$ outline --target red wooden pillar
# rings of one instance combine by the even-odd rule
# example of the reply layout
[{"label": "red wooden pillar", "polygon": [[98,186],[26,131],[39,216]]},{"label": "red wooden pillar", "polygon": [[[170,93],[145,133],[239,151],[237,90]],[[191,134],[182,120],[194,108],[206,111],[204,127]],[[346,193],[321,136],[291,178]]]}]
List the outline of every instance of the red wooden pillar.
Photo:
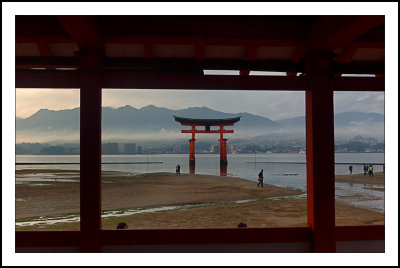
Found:
[{"label": "red wooden pillar", "polygon": [[334,143],[334,117],[333,94],[333,76],[330,71],[331,69],[331,54],[321,52],[309,55],[307,63],[307,75],[309,78],[309,89],[306,93],[306,143],[307,173],[307,218],[308,226],[312,227],[313,233],[313,248],[315,252],[336,252],[335,225],[335,196]]},{"label": "red wooden pillar", "polygon": [[100,231],[101,233],[101,103],[102,88],[101,84],[102,54],[97,51],[84,50],[79,53],[80,63],[80,81],[81,85],[80,92],[80,228],[81,252],[99,252],[101,248]]},{"label": "red wooden pillar", "polygon": [[250,70],[240,70],[239,73],[240,76],[249,76]]}]

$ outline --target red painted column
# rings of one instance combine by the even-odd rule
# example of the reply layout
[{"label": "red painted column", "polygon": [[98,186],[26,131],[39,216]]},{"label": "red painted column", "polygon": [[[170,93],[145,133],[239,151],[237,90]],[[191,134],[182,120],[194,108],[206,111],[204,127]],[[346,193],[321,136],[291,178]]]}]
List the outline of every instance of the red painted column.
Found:
[{"label": "red painted column", "polygon": [[223,164],[227,164],[227,154],[226,143],[227,139],[220,139],[220,163]]},{"label": "red painted column", "polygon": [[195,139],[190,139],[189,142],[189,162],[194,164],[195,162]]},{"label": "red painted column", "polygon": [[336,252],[335,225],[335,183],[334,156],[334,117],[333,94],[333,76],[330,71],[331,69],[331,56],[327,53],[314,53],[313,55],[309,55],[307,63],[307,75],[309,78],[309,89],[306,93],[306,143],[307,173],[307,218],[308,226],[312,227],[313,233],[313,248],[315,252]]},{"label": "red painted column", "polygon": [[80,63],[80,81],[81,85],[80,90],[80,243],[82,252],[99,252],[101,248],[100,231],[101,233],[101,103],[102,105],[101,96],[102,94],[101,89],[102,53],[97,51],[86,51],[84,50],[79,53]]}]

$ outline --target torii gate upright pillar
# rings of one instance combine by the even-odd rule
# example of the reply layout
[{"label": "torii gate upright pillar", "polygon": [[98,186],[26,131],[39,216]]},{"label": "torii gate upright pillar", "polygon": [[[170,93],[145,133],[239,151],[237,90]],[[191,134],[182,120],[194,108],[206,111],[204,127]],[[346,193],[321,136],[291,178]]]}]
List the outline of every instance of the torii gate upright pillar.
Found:
[{"label": "torii gate upright pillar", "polygon": [[190,165],[194,165],[195,163],[195,139],[193,138],[189,140],[189,161]]},{"label": "torii gate upright pillar", "polygon": [[[228,161],[227,163],[227,154],[226,143],[227,139],[222,139],[224,138],[220,139],[220,164],[225,165],[227,165]],[[221,135],[222,137],[222,132]]]}]

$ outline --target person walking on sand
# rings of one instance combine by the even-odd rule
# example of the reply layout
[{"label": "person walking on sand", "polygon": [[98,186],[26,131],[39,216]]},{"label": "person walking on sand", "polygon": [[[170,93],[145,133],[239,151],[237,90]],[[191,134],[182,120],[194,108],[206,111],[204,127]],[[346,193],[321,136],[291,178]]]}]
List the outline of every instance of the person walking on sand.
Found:
[{"label": "person walking on sand", "polygon": [[370,176],[373,176],[373,165],[371,165],[370,168]]},{"label": "person walking on sand", "polygon": [[366,175],[367,171],[367,166],[368,165],[364,164],[364,170],[363,168],[364,172],[364,175]]},{"label": "person walking on sand", "polygon": [[180,175],[180,166],[178,163],[176,166],[176,174],[179,175]]},{"label": "person walking on sand", "polygon": [[257,185],[258,188],[261,184],[261,187],[263,187],[263,169],[261,169],[260,173],[258,175],[258,181],[259,181]]},{"label": "person walking on sand", "polygon": [[351,165],[349,166],[350,176],[352,174],[353,166]]}]

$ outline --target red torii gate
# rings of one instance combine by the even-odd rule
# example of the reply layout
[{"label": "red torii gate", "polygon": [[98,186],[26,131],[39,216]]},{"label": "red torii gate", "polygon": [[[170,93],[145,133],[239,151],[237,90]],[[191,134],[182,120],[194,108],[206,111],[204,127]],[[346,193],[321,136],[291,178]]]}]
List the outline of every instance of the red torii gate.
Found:
[{"label": "red torii gate", "polygon": [[[220,163],[226,166],[227,162],[227,156],[226,143],[227,139],[224,139],[223,136],[224,133],[234,133],[234,130],[227,130],[223,128],[226,126],[232,126],[240,120],[240,116],[238,117],[222,119],[199,119],[187,118],[179,117],[174,115],[175,121],[179,122],[183,125],[191,126],[192,128],[189,130],[181,130],[181,133],[191,133],[192,137],[189,141],[190,149],[189,160],[189,164],[194,165],[195,161],[195,133],[220,133]],[[205,130],[196,129],[196,126],[204,126]],[[216,130],[211,130],[211,126],[217,126],[220,128]]]}]

